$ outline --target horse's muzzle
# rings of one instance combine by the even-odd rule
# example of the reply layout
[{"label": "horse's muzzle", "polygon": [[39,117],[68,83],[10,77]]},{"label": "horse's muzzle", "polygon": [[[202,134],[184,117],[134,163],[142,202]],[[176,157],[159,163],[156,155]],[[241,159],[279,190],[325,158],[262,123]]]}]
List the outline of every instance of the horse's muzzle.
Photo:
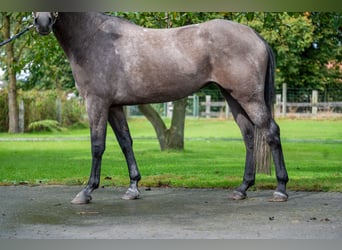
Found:
[{"label": "horse's muzzle", "polygon": [[37,31],[40,35],[48,35],[52,30],[53,22],[54,24],[53,19],[50,14],[51,13],[43,14],[42,14],[35,16],[34,21],[34,25]]}]

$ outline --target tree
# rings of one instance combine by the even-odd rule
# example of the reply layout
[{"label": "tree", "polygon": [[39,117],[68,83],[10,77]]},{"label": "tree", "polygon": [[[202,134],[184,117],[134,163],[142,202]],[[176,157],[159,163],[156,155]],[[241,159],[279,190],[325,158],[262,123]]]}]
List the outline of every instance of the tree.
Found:
[{"label": "tree", "polygon": [[170,128],[167,128],[162,118],[161,117],[150,104],[140,105],[138,106],[141,113],[150,121],[154,128],[159,142],[160,147],[161,151],[173,149],[178,150],[184,150],[184,137],[185,117],[187,102],[187,98],[184,98],[174,102],[174,106],[173,110],[171,123]]},{"label": "tree", "polygon": [[[326,92],[327,89],[334,88],[335,90],[332,95],[341,96],[342,88],[341,79],[342,79],[340,66],[342,59],[342,13],[322,12],[314,12],[305,14],[311,21],[314,27],[313,36],[314,39],[313,46],[310,47],[302,54],[303,62],[299,70],[305,76],[303,80],[303,85],[310,87]],[[329,98],[325,95],[326,100],[327,102]],[[328,67],[329,64],[333,67]]]},{"label": "tree", "polygon": [[[40,88],[55,89],[74,89],[74,82],[69,64],[53,35],[44,37],[40,36],[34,31],[12,41],[1,48],[0,66],[4,72],[4,79],[7,83],[8,101],[9,133],[19,133],[19,121],[17,94],[18,89],[28,90],[36,87]],[[31,13],[21,12],[0,12],[0,25],[1,29],[0,36],[0,40],[6,40],[19,32],[32,23]]]},{"label": "tree", "polygon": [[341,77],[339,69],[335,70],[326,66],[331,62],[341,62],[342,27],[342,17],[341,13],[313,12],[301,12],[303,13],[291,12],[289,13],[283,12],[281,13],[254,13],[253,18],[248,21],[246,15],[240,16],[240,22],[245,22],[259,32],[268,42],[275,51],[277,63],[277,84],[287,83],[289,87],[298,88],[324,89],[329,85],[336,83]]},{"label": "tree", "polygon": [[46,36],[41,36],[36,32],[31,33],[32,39],[32,43],[28,44],[28,48],[31,53],[27,53],[24,59],[26,62],[27,68],[30,73],[26,80],[20,85],[21,88],[26,89],[30,89],[34,88],[43,89],[70,90],[75,90],[75,85],[70,65],[64,53],[53,34]]},{"label": "tree", "polygon": [[[25,37],[14,41],[5,45],[5,53],[1,52],[2,56],[1,55],[0,63],[4,70],[5,74],[5,78],[7,81],[8,96],[9,122],[9,133],[19,133],[19,114],[17,100],[17,77],[25,65],[21,61],[22,57],[25,52],[26,46],[29,40],[29,37]],[[1,12],[0,15],[1,29],[1,33],[0,37],[4,40],[9,39],[13,34],[17,34],[27,22],[28,13],[17,13]]]},{"label": "tree", "polygon": [[292,86],[299,81],[299,67],[302,61],[301,55],[305,50],[307,48],[311,46],[313,41],[313,32],[314,28],[310,20],[305,16],[299,14],[297,15],[290,15],[284,12],[282,13],[254,13],[253,18],[248,21],[246,17],[239,21],[244,22],[253,28],[270,44],[274,51],[277,63],[277,68],[276,81],[279,85],[285,82],[290,86]]}]

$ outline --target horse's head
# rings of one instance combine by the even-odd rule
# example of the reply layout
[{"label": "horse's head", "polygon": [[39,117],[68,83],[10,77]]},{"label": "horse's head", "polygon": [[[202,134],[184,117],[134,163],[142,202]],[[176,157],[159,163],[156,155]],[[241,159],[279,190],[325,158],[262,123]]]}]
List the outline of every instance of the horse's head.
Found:
[{"label": "horse's head", "polygon": [[52,29],[52,27],[55,22],[57,18],[57,13],[55,12],[35,12],[33,13],[34,19],[34,25],[38,33],[42,35],[46,35],[50,33]]}]

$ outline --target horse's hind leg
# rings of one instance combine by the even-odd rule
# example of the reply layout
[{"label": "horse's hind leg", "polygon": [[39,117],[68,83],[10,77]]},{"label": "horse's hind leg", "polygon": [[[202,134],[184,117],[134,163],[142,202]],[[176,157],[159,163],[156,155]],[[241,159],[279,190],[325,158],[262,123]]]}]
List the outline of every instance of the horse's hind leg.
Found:
[{"label": "horse's hind leg", "polygon": [[277,181],[278,182],[276,191],[274,192],[273,197],[271,201],[285,201],[289,198],[286,192],[286,185],[288,181],[288,176],[285,164],[280,137],[280,131],[279,127],[273,119],[271,118],[268,129],[267,141],[270,146],[274,163],[275,165]]},{"label": "horse's hind leg", "polygon": [[286,170],[280,137],[280,131],[279,127],[276,123],[272,117],[270,112],[263,103],[259,102],[249,103],[244,105],[244,109],[252,121],[257,127],[266,137],[267,142],[270,147],[276,171],[277,185],[276,191],[274,192],[272,201],[285,201],[289,198],[286,192],[286,185],[288,181],[288,175]]},{"label": "horse's hind leg", "polygon": [[232,198],[236,200],[241,200],[247,197],[246,191],[250,186],[254,185],[255,181],[255,161],[253,156],[254,144],[254,126],[248,117],[245,112],[241,107],[239,103],[238,103],[228,94],[223,91],[223,92],[229,105],[235,120],[239,127],[241,131],[244,141],[246,149],[245,170],[242,184],[234,191]]},{"label": "horse's hind leg", "polygon": [[126,159],[129,171],[130,181],[130,185],[126,193],[122,197],[122,199],[131,200],[139,198],[140,193],[138,189],[138,183],[141,178],[137,165],[132,147],[133,142],[130,134],[126,118],[124,113],[122,107],[114,107],[110,109],[108,120],[116,136],[123,153]]}]

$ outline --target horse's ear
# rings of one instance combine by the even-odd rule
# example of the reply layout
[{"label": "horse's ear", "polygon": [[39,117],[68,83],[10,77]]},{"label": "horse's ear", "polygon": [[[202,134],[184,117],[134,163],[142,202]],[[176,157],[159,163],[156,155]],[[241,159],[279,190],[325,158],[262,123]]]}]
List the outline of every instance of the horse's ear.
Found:
[{"label": "horse's ear", "polygon": [[32,15],[34,20],[34,24],[36,24],[36,12],[32,12]]},{"label": "horse's ear", "polygon": [[52,12],[52,15],[55,23],[56,19],[57,20],[59,13],[57,12]]}]

